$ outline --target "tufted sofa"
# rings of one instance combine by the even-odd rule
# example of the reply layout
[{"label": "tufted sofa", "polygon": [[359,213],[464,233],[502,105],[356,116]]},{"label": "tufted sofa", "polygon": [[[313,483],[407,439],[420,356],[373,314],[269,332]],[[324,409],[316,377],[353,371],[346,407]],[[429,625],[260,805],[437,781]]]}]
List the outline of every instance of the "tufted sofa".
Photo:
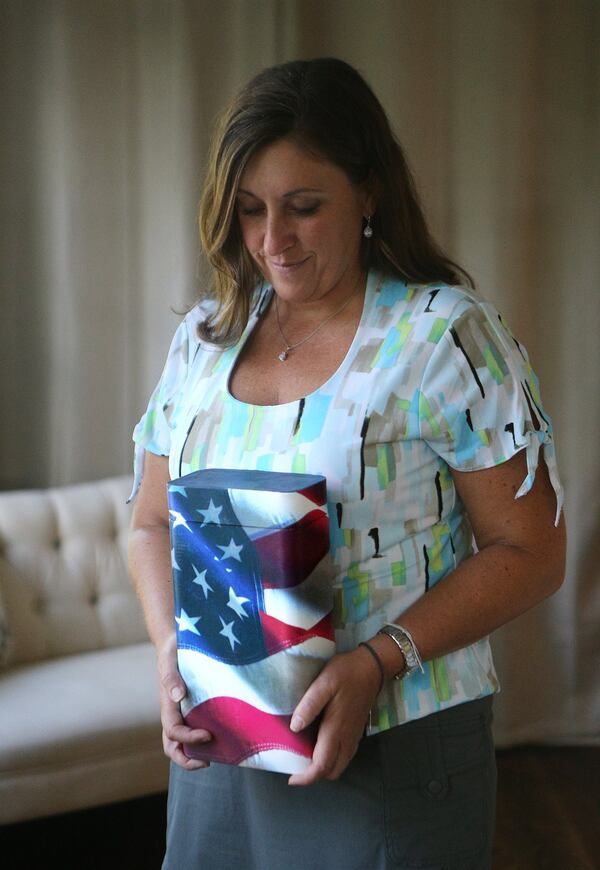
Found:
[{"label": "tufted sofa", "polygon": [[167,765],[161,746],[155,657],[126,568],[126,542],[131,510],[125,505],[132,479],[127,476],[60,488],[0,493],[0,823],[8,823],[130,798],[166,789]]}]

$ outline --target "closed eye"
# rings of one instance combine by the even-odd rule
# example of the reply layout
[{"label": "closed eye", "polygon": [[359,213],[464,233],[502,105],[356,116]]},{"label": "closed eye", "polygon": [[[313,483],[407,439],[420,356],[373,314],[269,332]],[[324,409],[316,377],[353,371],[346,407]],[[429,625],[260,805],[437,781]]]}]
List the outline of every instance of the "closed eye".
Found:
[{"label": "closed eye", "polygon": [[[301,217],[308,217],[309,215],[316,214],[320,207],[320,203],[313,205],[309,205],[301,207],[297,206],[290,207],[291,212],[300,216]],[[258,205],[252,206],[244,206],[240,205],[238,208],[238,213],[244,217],[252,217],[256,215],[262,214],[264,210],[263,206]]]},{"label": "closed eye", "polygon": [[319,210],[320,204],[309,205],[311,206],[301,207],[293,207],[292,210],[295,213],[301,216],[308,216],[314,214]]},{"label": "closed eye", "polygon": [[[318,202],[306,206],[292,205],[290,204],[288,208],[290,212],[301,217],[309,216],[315,214],[319,209],[322,203]],[[264,206],[260,205],[243,205],[239,202],[238,207],[238,213],[240,216],[247,217],[258,216],[264,212]]]}]

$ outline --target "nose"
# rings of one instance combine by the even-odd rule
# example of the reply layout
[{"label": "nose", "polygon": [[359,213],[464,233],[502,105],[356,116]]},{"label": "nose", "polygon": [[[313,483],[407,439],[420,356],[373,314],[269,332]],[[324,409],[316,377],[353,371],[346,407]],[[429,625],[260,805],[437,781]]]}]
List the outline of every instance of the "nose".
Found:
[{"label": "nose", "polygon": [[272,212],[267,214],[264,230],[263,245],[262,245],[264,256],[273,257],[279,255],[293,246],[296,239],[293,229],[286,217]]}]

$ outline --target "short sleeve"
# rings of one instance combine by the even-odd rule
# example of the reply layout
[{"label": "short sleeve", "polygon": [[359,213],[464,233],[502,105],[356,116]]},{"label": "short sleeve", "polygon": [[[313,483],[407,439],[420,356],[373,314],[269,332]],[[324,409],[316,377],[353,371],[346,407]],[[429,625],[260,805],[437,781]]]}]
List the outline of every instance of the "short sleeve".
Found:
[{"label": "short sleeve", "polygon": [[131,501],[137,493],[143,474],[145,451],[167,457],[170,452],[172,431],[177,420],[178,400],[187,378],[190,362],[190,347],[189,326],[187,318],[178,327],[172,340],[161,376],[151,396],[146,410],[133,431],[133,439],[135,443],[134,464],[134,482],[132,492],[128,500]]},{"label": "short sleeve", "polygon": [[541,447],[557,500],[556,523],[562,507],[563,494],[556,463],[551,419],[542,405],[538,380],[530,364],[526,350],[512,335],[495,309],[487,303],[469,300],[458,307],[456,316],[450,319],[425,368],[419,398],[419,421],[421,436],[450,467],[462,471],[478,470],[492,467],[508,460],[522,449],[526,451],[527,475],[515,497],[520,497],[530,490],[534,482]]}]

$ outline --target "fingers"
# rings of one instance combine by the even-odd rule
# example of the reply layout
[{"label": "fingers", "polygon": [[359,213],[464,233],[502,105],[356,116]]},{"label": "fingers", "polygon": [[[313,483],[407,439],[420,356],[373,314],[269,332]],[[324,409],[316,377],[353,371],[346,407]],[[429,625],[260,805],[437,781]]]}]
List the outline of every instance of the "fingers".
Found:
[{"label": "fingers", "polygon": [[[291,776],[288,780],[289,785],[307,785],[330,776],[335,767],[340,750],[339,738],[336,734],[335,729],[331,727],[331,716],[325,716],[320,725],[317,740],[313,753],[312,761],[306,770]],[[336,690],[325,669],[316,679],[307,690],[295,709],[290,724],[290,729],[295,732],[299,731],[311,724],[326,707],[334,695]]]},{"label": "fingers", "polygon": [[163,747],[166,755],[179,765],[189,770],[197,769],[208,766],[208,762],[200,759],[191,758],[186,755],[183,748],[184,744],[191,747],[200,746],[212,741],[212,735],[204,729],[194,729],[187,726],[184,722],[178,705],[172,702],[169,697],[164,696],[161,705],[161,717],[163,728]]},{"label": "fingers", "polygon": [[203,729],[192,729],[184,723],[182,718],[169,720],[167,717],[163,717],[163,729],[169,740],[179,743],[184,743],[192,745],[199,745],[207,743],[212,740],[212,735],[207,731]]},{"label": "fingers", "polygon": [[295,709],[290,726],[292,731],[299,730],[312,722],[319,714],[323,714],[319,726],[318,735],[311,762],[307,769],[288,778],[289,785],[308,785],[322,779],[335,780],[341,775],[355,754],[363,734],[369,711],[376,696],[379,684],[379,673],[362,649],[351,653],[337,654],[329,663],[309,688]]},{"label": "fingers", "polygon": [[334,689],[328,679],[326,674],[322,672],[307,690],[296,707],[293,713],[290,725],[290,729],[294,732],[299,732],[313,722],[326,706],[334,693]]},{"label": "fingers", "polygon": [[308,785],[323,779],[334,780],[339,778],[356,753],[363,730],[359,725],[356,735],[343,732],[337,726],[332,716],[331,720],[324,720],[321,725],[310,765],[306,770],[291,776],[288,780],[288,785]]},{"label": "fingers", "polygon": [[311,763],[307,769],[299,773],[294,774],[288,778],[288,784],[294,786],[306,786],[323,779],[333,779],[337,778],[333,774],[336,767],[340,751],[340,745],[326,745],[323,740],[320,745],[315,746]]},{"label": "fingers", "polygon": [[186,755],[183,750],[182,744],[178,742],[170,740],[163,730],[163,748],[165,755],[177,764],[187,770],[194,770],[204,768],[209,766],[209,762],[199,759],[191,758]]},{"label": "fingers", "polygon": [[174,703],[178,703],[184,698],[187,693],[187,688],[179,673],[177,666],[176,652],[169,650],[158,657],[158,663],[160,683],[162,688],[169,696]]},{"label": "fingers", "polygon": [[183,744],[193,747],[207,743],[212,739],[212,735],[206,729],[193,729],[185,724],[181,712],[179,703],[187,693],[187,689],[178,671],[163,660],[163,665],[160,678],[161,688],[160,694],[161,718],[163,729],[163,748],[166,755],[180,766],[188,770],[200,769],[208,766],[208,762],[200,759],[191,758],[186,755],[183,748]]}]

